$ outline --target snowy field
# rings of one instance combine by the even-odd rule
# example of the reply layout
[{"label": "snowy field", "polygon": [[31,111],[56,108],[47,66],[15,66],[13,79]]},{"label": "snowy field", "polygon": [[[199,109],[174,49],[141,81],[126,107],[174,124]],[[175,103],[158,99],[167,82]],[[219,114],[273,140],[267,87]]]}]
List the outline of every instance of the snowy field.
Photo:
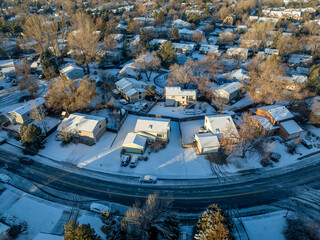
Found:
[{"label": "snowy field", "polygon": [[210,105],[202,101],[199,105],[198,103],[195,109],[189,109],[186,111],[184,107],[166,107],[164,102],[159,102],[153,107],[149,113],[149,114],[153,114],[171,117],[180,118],[185,118],[193,116],[200,116],[216,114],[217,113],[214,108]]},{"label": "snowy field", "polygon": [[283,233],[284,228],[286,224],[284,216],[286,215],[286,211],[279,211],[279,212],[261,215],[256,216],[252,217],[248,217],[242,218],[242,220],[245,226],[250,239],[257,240],[285,240]]}]

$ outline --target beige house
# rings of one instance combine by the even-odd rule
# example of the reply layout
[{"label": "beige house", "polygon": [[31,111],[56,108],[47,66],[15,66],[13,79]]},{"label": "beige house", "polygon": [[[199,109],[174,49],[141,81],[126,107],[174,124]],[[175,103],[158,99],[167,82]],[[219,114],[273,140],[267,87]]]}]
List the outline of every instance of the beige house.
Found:
[{"label": "beige house", "polygon": [[165,87],[166,106],[173,106],[188,105],[189,103],[193,103],[195,102],[197,97],[197,93],[196,90],[183,90],[179,87]]},{"label": "beige house", "polygon": [[240,95],[241,91],[241,90],[243,86],[241,83],[237,82],[233,82],[221,86],[214,91],[216,95],[220,97],[221,98],[225,99],[227,101],[231,101],[235,99]]},{"label": "beige house", "polygon": [[126,153],[130,153],[143,154],[145,150],[147,141],[147,138],[136,133],[131,132],[129,133],[128,133],[122,145],[122,148],[126,150],[125,151]]},{"label": "beige house", "polygon": [[23,105],[13,110],[8,113],[14,120],[14,123],[24,124],[28,124],[32,122],[33,121],[32,116],[32,111],[38,110],[39,111],[43,111],[44,107],[45,100],[42,98],[38,98],[27,102]]},{"label": "beige house", "polygon": [[142,117],[137,120],[135,127],[134,132],[140,135],[145,137],[151,141],[157,141],[155,140],[164,141],[169,141],[170,135],[170,119],[158,118],[152,118]]},{"label": "beige house", "polygon": [[71,133],[74,141],[78,141],[89,145],[93,145],[98,142],[99,139],[103,136],[106,131],[106,126],[107,122],[106,118],[78,113],[73,113],[75,114],[70,114],[70,116],[62,121],[58,128],[59,133],[62,132],[67,132]]},{"label": "beige house", "polygon": [[210,133],[204,133],[202,134],[195,134],[195,140],[197,148],[200,154],[212,153],[213,152],[218,152],[220,145],[217,135]]},{"label": "beige house", "polygon": [[116,82],[115,84],[116,88],[126,100],[130,103],[134,103],[145,98],[146,94],[146,90],[148,86],[148,85],[141,81],[138,81],[132,78],[122,78],[122,79]]}]

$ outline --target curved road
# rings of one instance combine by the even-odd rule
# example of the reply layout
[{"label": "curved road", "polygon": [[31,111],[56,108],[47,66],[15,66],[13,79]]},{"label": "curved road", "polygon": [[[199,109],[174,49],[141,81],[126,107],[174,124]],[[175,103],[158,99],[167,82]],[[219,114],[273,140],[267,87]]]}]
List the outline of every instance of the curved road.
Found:
[{"label": "curved road", "polygon": [[[161,198],[174,198],[174,208],[181,211],[193,211],[197,212],[212,203],[218,203],[221,207],[242,208],[252,207],[270,203],[281,200],[293,195],[295,188],[299,186],[307,186],[315,188],[320,188],[320,154],[316,155],[298,163],[299,168],[291,167],[290,166],[284,169],[276,169],[249,175],[230,177],[229,183],[222,184],[218,184],[215,179],[191,180],[185,180],[183,184],[174,184],[172,179],[167,185],[165,180],[161,180],[156,184],[140,184],[137,177],[122,177],[118,183],[110,181],[99,179],[93,175],[90,177],[50,166],[37,162],[30,166],[21,165],[18,161],[19,156],[4,150],[0,150],[0,167],[4,165],[8,166],[7,170],[31,181],[57,190],[95,198],[101,200],[121,203],[125,205],[131,205],[137,200],[145,200],[148,195],[156,191],[160,193]],[[274,175],[268,173],[274,171]]]}]

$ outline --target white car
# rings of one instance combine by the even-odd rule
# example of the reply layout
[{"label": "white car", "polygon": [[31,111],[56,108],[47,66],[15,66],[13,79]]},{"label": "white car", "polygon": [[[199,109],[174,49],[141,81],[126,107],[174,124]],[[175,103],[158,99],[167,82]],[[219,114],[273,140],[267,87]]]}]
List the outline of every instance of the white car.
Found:
[{"label": "white car", "polygon": [[90,206],[90,211],[92,211],[98,213],[103,213],[104,211],[109,212],[111,211],[110,207],[107,206],[102,204],[96,203],[92,203]]},{"label": "white car", "polygon": [[11,178],[5,174],[0,173],[0,182],[7,183],[9,183],[11,180]]},{"label": "white car", "polygon": [[158,180],[156,176],[148,175],[147,175],[140,177],[140,181],[139,179],[140,182],[149,183],[157,183]]}]

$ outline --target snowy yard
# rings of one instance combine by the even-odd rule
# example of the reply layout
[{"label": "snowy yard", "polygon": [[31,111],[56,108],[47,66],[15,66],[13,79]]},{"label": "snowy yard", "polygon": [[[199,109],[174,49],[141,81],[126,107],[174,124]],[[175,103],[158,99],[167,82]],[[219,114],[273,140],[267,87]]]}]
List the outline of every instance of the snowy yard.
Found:
[{"label": "snowy yard", "polygon": [[159,102],[153,107],[149,113],[150,114],[162,115],[163,116],[179,118],[185,118],[193,116],[200,116],[216,114],[217,113],[214,108],[210,105],[204,102],[200,102],[196,105],[195,109],[187,109],[187,110],[183,107],[166,107],[164,102]]},{"label": "snowy yard", "polygon": [[183,141],[184,144],[192,143],[194,139],[194,135],[198,133],[199,133],[200,128],[204,126],[204,119],[199,119],[201,120],[188,121],[180,122],[180,125]]},{"label": "snowy yard", "polygon": [[268,239],[277,240],[284,240],[285,238],[283,234],[284,227],[286,226],[285,218],[284,217],[286,213],[286,211],[280,211],[278,212],[250,217],[241,218],[245,226],[250,239],[257,240],[264,240]]}]

